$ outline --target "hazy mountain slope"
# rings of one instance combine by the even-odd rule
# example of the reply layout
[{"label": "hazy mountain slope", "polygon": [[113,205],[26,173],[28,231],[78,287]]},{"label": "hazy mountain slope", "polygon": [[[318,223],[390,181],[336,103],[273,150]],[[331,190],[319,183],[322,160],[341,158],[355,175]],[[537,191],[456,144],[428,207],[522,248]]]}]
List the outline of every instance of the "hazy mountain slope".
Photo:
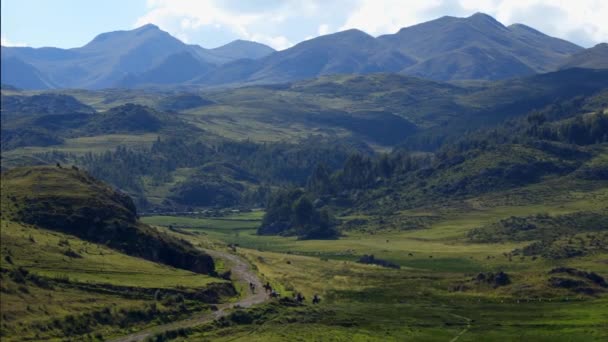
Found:
[{"label": "hazy mountain slope", "polygon": [[268,46],[260,43],[238,39],[227,44],[213,49],[207,50],[213,55],[224,58],[227,61],[242,59],[258,59],[271,54],[276,51]]},{"label": "hazy mountain slope", "polygon": [[210,85],[246,83],[272,83],[298,80],[322,75],[346,73],[363,74],[373,72],[398,72],[437,80],[502,79],[550,71],[571,54],[581,50],[579,46],[560,39],[550,37],[524,25],[519,24],[506,27],[488,15],[479,13],[467,18],[444,17],[414,26],[401,29],[398,33],[374,38],[358,30],[349,30],[315,38],[301,43],[291,48],[277,52],[256,62],[237,62],[221,67],[195,82]]},{"label": "hazy mountain slope", "polygon": [[95,88],[109,87],[115,82],[131,72],[141,72],[159,63],[168,56],[174,53],[188,49],[185,44],[153,25],[146,25],[132,31],[117,31],[100,34],[83,47],[65,50],[55,49],[51,51],[39,49],[11,48],[2,48],[36,66],[60,87]]},{"label": "hazy mountain slope", "polygon": [[[170,74],[184,72],[177,61],[169,62],[164,67],[165,71],[154,70],[170,56],[189,51],[200,64],[209,67],[213,64],[219,64],[243,58],[258,58],[274,50],[262,44],[243,41],[236,41],[226,46],[215,49],[205,49],[199,46],[185,44],[154,25],[148,24],[133,30],[102,33],[84,46],[71,49],[43,48],[2,47],[3,60],[7,57],[16,57],[38,69],[51,83],[47,85],[41,84],[26,88],[43,89],[51,87],[70,88],[102,88],[114,86],[129,74],[140,74],[145,72]],[[2,83],[11,84],[10,80],[3,72]],[[161,84],[166,82],[167,76],[159,76]],[[186,79],[177,77],[175,82],[182,82]],[[152,76],[143,76],[144,80]]]},{"label": "hazy mountain slope", "polygon": [[515,24],[508,26],[512,36],[519,42],[511,48],[517,54],[518,58],[534,69],[539,72],[546,72],[555,70],[555,66],[574,53],[581,51],[581,47],[565,40],[549,36],[530,27],[522,24]]},{"label": "hazy mountain slope", "polygon": [[[398,72],[438,80],[492,80],[509,78],[554,70],[570,55],[583,50],[579,46],[544,34],[522,24],[517,24],[506,27],[488,15],[478,13],[466,18],[444,17],[402,29],[398,32],[375,38],[361,31],[354,29],[313,38],[281,51],[276,51],[262,44],[239,40],[214,49],[206,49],[196,45],[187,45],[151,24],[129,31],[117,31],[100,34],[84,47],[65,50],[53,48],[34,49],[30,48],[2,47],[3,57],[16,57],[36,68],[53,86],[65,88],[101,88],[119,86],[135,86],[159,84],[182,84],[186,82],[214,87],[287,82],[332,74],[363,74],[375,72]],[[2,82],[8,84],[7,80],[3,75]]]},{"label": "hazy mountain slope", "polygon": [[506,27],[488,15],[478,13],[466,18],[444,17],[431,21],[405,28],[394,34],[379,36],[379,40],[406,54],[416,57],[420,63],[402,72],[439,80],[462,79],[499,79],[552,70],[567,56],[582,49],[574,44],[545,35],[524,25],[514,25]]},{"label": "hazy mountain slope", "polygon": [[497,50],[475,46],[469,46],[458,50],[427,59],[415,65],[404,70],[405,74],[436,80],[454,80],[483,79],[492,80],[509,78],[514,76],[527,75],[533,75],[535,71],[515,57],[501,53]]},{"label": "hazy mountain slope", "polygon": [[601,69],[608,69],[608,43],[601,43],[593,47],[579,52],[573,55],[567,59],[564,63],[560,65],[560,69],[564,69],[576,67],[582,68]]},{"label": "hazy mountain slope", "polygon": [[123,87],[134,87],[148,85],[156,85],[177,84],[185,82],[194,78],[199,75],[203,74],[215,66],[198,59],[190,52],[184,51],[169,56],[156,66],[142,73],[136,74],[130,74],[116,83],[116,86]]},{"label": "hazy mountain slope", "polygon": [[2,56],[0,72],[3,85],[4,84],[8,84],[23,89],[44,89],[53,88],[54,84],[45,77],[40,71],[30,64],[24,62],[18,58],[14,57],[6,57]]},{"label": "hazy mountain slope", "polygon": [[203,61],[216,65],[220,65],[243,59],[252,60],[258,59],[266,56],[276,51],[268,46],[260,43],[243,40],[235,40],[225,45],[211,49],[207,49],[197,45],[189,45],[190,51],[192,53]]},{"label": "hazy mountain slope", "polygon": [[[412,59],[395,51],[391,51],[384,45],[371,36],[361,31],[353,29],[319,37],[302,42],[291,48],[277,52],[255,62],[239,61],[221,67],[202,78],[200,82],[206,84],[217,84],[237,82],[258,83],[273,83],[297,80],[330,74],[351,73],[366,73],[383,71],[390,72],[396,72],[414,63]],[[234,75],[238,77],[221,77],[224,75]]]}]

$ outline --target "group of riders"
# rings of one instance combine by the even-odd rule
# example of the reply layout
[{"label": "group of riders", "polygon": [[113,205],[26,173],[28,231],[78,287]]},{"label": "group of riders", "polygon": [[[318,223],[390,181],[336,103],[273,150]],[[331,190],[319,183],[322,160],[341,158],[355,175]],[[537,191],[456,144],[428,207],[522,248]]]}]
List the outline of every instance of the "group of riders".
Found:
[{"label": "group of riders", "polygon": [[[279,298],[282,296],[277,291],[273,289],[269,282],[268,282],[262,286],[267,294],[268,294],[270,298]],[[297,302],[301,304],[305,301],[305,297],[299,292],[292,298]],[[319,294],[314,294],[312,301],[313,304],[317,304],[320,303],[321,298],[317,295]],[[251,281],[249,284],[250,292],[255,293],[256,286]]]}]

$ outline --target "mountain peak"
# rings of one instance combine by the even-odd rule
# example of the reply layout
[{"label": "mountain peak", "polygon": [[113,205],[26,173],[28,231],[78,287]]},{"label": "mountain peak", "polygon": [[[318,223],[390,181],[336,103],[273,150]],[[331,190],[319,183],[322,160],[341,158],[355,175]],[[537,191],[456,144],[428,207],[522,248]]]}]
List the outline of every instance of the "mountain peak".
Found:
[{"label": "mountain peak", "polygon": [[517,23],[510,25],[507,27],[512,31],[522,31],[532,33],[532,34],[546,36],[546,35],[539,31],[533,28],[523,24]]},{"label": "mountain peak", "polygon": [[468,17],[470,19],[482,19],[487,20],[496,21],[495,18],[485,13],[481,12],[477,12]]},{"label": "mountain peak", "polygon": [[335,39],[339,38],[340,39],[374,39],[372,36],[365,32],[358,29],[352,28],[354,29],[349,29],[342,31],[337,32],[323,36],[317,37],[318,38],[322,38]]},{"label": "mountain peak", "polygon": [[160,32],[160,28],[157,25],[149,23],[135,29],[136,31],[151,30],[159,30]]},{"label": "mountain peak", "polygon": [[472,22],[488,24],[501,27],[502,28],[504,28],[504,25],[498,21],[493,17],[487,14],[480,12],[478,12],[465,19]]},{"label": "mountain peak", "polygon": [[97,44],[103,43],[117,39],[123,39],[134,36],[140,36],[145,34],[147,36],[151,35],[154,36],[160,34],[166,34],[166,32],[161,30],[159,27],[153,24],[147,24],[140,27],[130,30],[120,30],[103,33],[96,36],[92,41],[87,44],[87,46],[91,46]]},{"label": "mountain peak", "polygon": [[274,49],[264,44],[252,41],[237,39],[227,44],[210,50],[214,55],[230,60],[234,60],[243,58],[254,59],[262,58],[276,51]]}]

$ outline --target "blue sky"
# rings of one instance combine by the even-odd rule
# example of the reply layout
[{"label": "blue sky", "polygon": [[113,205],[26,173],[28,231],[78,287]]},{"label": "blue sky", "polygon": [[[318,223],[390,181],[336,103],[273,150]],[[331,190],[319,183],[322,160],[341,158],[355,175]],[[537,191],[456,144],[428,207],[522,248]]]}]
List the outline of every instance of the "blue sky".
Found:
[{"label": "blue sky", "polygon": [[608,40],[608,1],[601,0],[321,0],[1,0],[1,27],[2,45],[51,46],[66,48],[82,46],[101,32],[131,29],[147,23],[153,23],[184,41],[210,48],[222,45],[236,39],[246,39],[264,43],[280,50],[316,36],[351,28],[358,28],[375,36],[386,33],[394,33],[400,28],[447,15],[464,17],[479,11],[490,14],[506,25],[514,23],[523,23],[550,35],[570,40],[586,48]]},{"label": "blue sky", "polygon": [[83,45],[99,33],[120,29],[130,29],[134,23],[146,10],[146,0],[109,0],[97,1],[75,0],[1,0],[1,30],[2,38],[14,44],[23,44],[36,47],[44,46],[75,47]]}]

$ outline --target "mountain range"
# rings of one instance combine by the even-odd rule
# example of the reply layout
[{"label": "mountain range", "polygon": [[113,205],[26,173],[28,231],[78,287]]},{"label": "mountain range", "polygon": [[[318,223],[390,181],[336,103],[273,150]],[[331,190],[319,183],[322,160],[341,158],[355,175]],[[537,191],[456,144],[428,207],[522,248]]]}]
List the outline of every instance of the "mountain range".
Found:
[{"label": "mountain range", "polygon": [[84,47],[71,49],[43,48],[2,47],[2,83],[26,89],[136,87],[178,85],[189,85],[203,87],[219,87],[290,82],[324,75],[339,74],[363,74],[381,72],[397,73],[442,81],[467,80],[498,80],[547,72],[570,67],[605,68],[608,54],[604,43],[587,50],[570,42],[549,36],[522,24],[505,26],[487,14],[478,13],[466,18],[444,17],[402,29],[396,33],[373,37],[362,31],[353,29],[316,37],[279,52],[259,43],[239,40],[214,49],[206,49],[199,46],[186,44],[151,24],[129,31],[119,31],[100,34]]},{"label": "mountain range", "polygon": [[[191,65],[182,65],[184,57],[196,61],[195,68],[188,71],[198,74],[204,71],[206,67],[215,66],[235,60],[247,58],[257,58],[275,52],[272,48],[262,44],[238,40],[221,47],[213,49],[206,49],[197,45],[187,45],[154,25],[149,24],[130,31],[119,31],[100,34],[85,46],[71,49],[15,47],[2,47],[2,83],[27,89],[62,88],[105,88],[117,86],[123,82],[129,83],[132,79],[141,77],[145,72],[162,73],[153,83],[166,83],[176,81],[173,75],[169,75],[169,79],[163,79],[163,69],[170,68],[169,74],[173,74],[175,68],[192,67]],[[19,68],[12,67],[19,64]]]}]

